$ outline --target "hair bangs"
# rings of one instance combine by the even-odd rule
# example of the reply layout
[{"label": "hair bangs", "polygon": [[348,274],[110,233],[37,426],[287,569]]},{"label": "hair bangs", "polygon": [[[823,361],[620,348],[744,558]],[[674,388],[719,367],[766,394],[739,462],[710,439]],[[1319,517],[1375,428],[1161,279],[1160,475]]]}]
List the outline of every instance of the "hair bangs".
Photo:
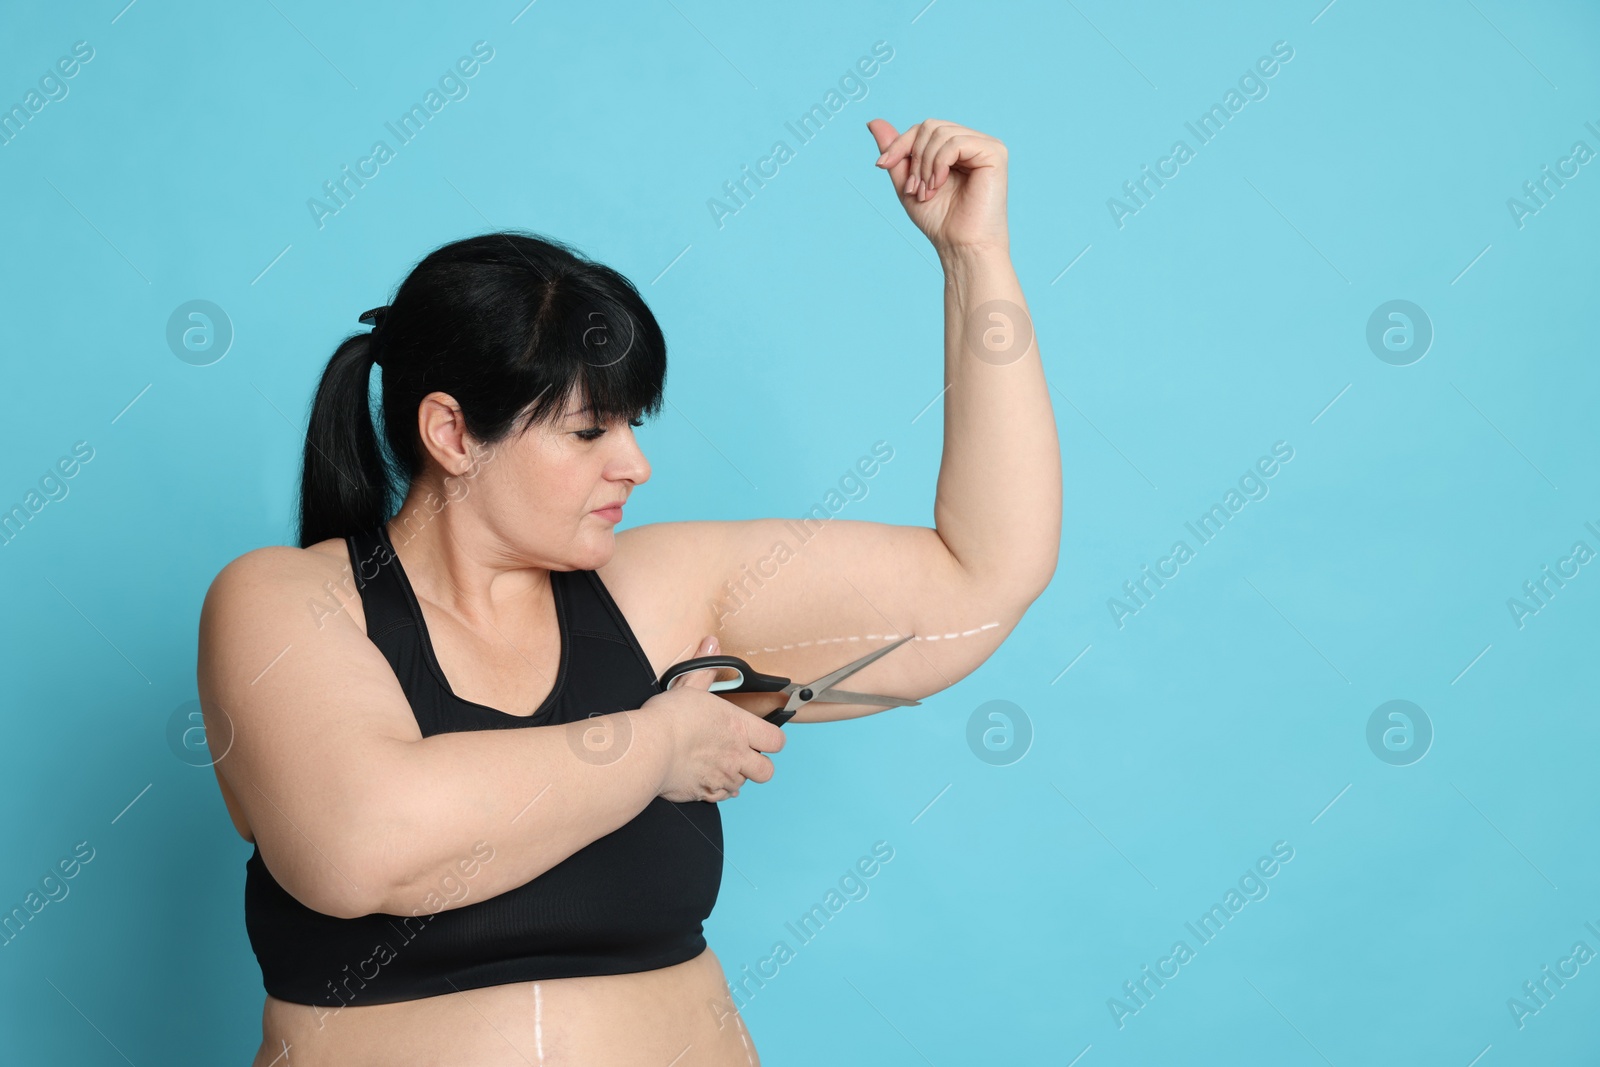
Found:
[{"label": "hair bangs", "polygon": [[529,390],[537,394],[524,413],[523,429],[542,423],[552,424],[571,413],[585,411],[597,422],[658,416],[662,405],[666,364],[664,341],[653,316],[643,319],[622,301],[583,285],[579,279],[569,276],[552,282],[529,301],[537,305],[530,330],[531,342],[523,362],[535,377]]}]

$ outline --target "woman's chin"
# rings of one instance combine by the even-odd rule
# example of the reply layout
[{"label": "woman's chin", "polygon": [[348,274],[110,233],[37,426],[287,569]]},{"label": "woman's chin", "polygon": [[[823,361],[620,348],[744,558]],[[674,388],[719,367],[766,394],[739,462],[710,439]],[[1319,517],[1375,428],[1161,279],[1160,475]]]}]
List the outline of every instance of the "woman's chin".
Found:
[{"label": "woman's chin", "polygon": [[614,530],[609,527],[601,532],[591,532],[584,542],[583,550],[579,554],[582,560],[576,565],[577,569],[596,570],[610,562],[615,554],[616,546]]}]

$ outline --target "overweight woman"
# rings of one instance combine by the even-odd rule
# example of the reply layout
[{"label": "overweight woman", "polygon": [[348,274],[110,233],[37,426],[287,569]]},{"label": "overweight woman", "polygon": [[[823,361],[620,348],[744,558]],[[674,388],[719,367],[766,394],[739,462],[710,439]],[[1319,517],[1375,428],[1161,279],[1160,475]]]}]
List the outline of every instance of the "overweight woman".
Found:
[{"label": "overweight woman", "polygon": [[[1057,561],[1061,512],[1059,445],[1041,363],[1010,256],[1005,207],[1006,149],[996,138],[932,118],[899,133],[881,118],[868,124],[905,211],[936,248],[945,279],[944,381],[907,351],[890,357],[908,372],[898,410],[942,402],[945,440],[931,528],[835,519],[668,522],[617,530],[625,505],[652,472],[632,430],[660,408],[665,370],[663,334],[632,284],[562,245],[517,232],[472,237],[432,251],[331,358],[312,404],[301,487],[299,547],[264,546],[231,561],[211,583],[200,617],[198,685],[219,784],[236,830],[256,848],[246,864],[245,921],[267,992],[255,1067],[458,1064],[557,1067],[752,1067],[759,1054],[702,929],[718,894],[724,856],[718,803],[772,777],[785,730],[764,719],[780,695],[710,693],[705,669],[662,691],[656,680],[681,659],[721,652],[746,658],[755,671],[809,681],[908,634],[915,637],[850,678],[850,690],[919,699],[945,689],[984,663],[1047,585]],[[806,704],[788,728],[882,712],[882,705]],[[379,367],[382,411],[374,427],[368,382]]]}]

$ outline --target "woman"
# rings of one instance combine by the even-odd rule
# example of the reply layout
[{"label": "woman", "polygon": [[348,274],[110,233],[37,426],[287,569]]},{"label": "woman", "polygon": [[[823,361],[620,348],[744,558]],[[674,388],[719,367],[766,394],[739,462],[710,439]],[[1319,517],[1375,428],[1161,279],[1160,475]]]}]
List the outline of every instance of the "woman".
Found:
[{"label": "woman", "polygon": [[[702,928],[721,883],[722,839],[717,803],[771,778],[785,732],[760,716],[779,705],[767,694],[711,695],[707,670],[662,693],[654,681],[681,658],[727,650],[766,673],[814,679],[905,633],[919,636],[851,678],[852,690],[917,698],[941,691],[985,662],[1054,573],[1060,530],[1059,450],[1044,377],[1008,252],[1003,144],[957,124],[928,119],[900,133],[882,119],[868,123],[907,213],[937,248],[945,276],[945,444],[934,511],[938,529],[841,520],[815,524],[802,545],[784,520],[662,523],[616,531],[621,505],[651,474],[631,429],[659,409],[666,361],[660,327],[622,276],[547,240],[506,232],[438,248],[331,358],[312,408],[302,481],[300,547],[263,547],[233,560],[213,581],[202,610],[198,685],[223,796],[238,832],[257,846],[246,872],[246,926],[268,989],[256,1065],[465,1064],[751,1066],[758,1056]],[[382,442],[406,488],[397,512],[367,402],[372,365],[382,370]],[[794,724],[870,715],[882,707],[809,704]],[[781,547],[782,567],[752,588],[749,567]],[[908,409],[938,391],[932,372],[903,399]],[[744,590],[730,609],[729,582]]]}]

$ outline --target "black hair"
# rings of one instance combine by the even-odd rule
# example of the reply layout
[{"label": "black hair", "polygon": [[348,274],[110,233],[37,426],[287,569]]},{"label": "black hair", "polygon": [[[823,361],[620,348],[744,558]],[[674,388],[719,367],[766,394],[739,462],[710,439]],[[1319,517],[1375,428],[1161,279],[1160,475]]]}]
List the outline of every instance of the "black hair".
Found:
[{"label": "black hair", "polygon": [[[414,266],[372,332],[353,333],[338,345],[320,379],[310,412],[301,478],[298,522],[300,547],[379,526],[392,517],[427,458],[416,430],[418,405],[429,392],[444,391],[459,403],[469,433],[487,446],[561,417],[575,387],[598,423],[660,413],[666,367],[665,342],[659,325],[633,284],[614,269],[592,261],[563,242],[521,231],[504,231],[466,238],[435,249]],[[374,427],[369,391],[374,358],[381,360],[381,440]]]}]

